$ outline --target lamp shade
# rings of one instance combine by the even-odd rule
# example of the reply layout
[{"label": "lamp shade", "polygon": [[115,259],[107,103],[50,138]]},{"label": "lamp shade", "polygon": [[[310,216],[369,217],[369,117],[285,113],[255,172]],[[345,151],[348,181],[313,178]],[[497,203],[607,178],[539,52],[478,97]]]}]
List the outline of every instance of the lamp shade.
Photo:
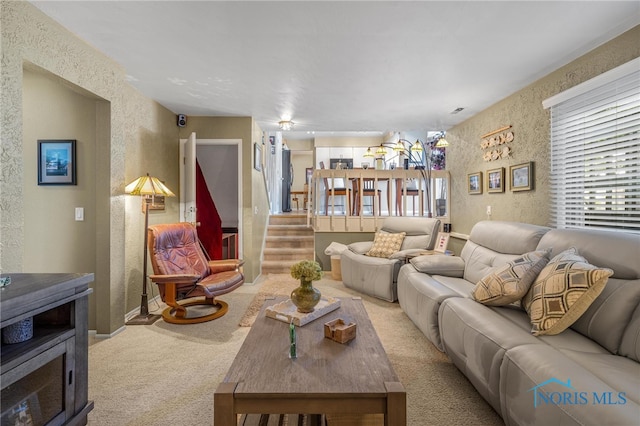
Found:
[{"label": "lamp shade", "polygon": [[373,158],[375,156],[372,150],[371,151],[371,147],[368,147],[366,151],[363,155],[363,157],[369,157]]},{"label": "lamp shade", "polygon": [[377,148],[376,153],[377,155],[381,155],[386,156],[388,152],[387,151],[385,147],[382,144]]},{"label": "lamp shade", "polygon": [[447,140],[443,137],[441,137],[437,142],[435,145],[435,147],[440,148],[449,146],[449,144]]},{"label": "lamp shade", "polygon": [[150,177],[147,172],[146,176],[141,176],[129,184],[125,188],[125,193],[133,195],[158,195],[171,197],[176,195],[172,191],[167,188],[160,180],[154,177]]}]

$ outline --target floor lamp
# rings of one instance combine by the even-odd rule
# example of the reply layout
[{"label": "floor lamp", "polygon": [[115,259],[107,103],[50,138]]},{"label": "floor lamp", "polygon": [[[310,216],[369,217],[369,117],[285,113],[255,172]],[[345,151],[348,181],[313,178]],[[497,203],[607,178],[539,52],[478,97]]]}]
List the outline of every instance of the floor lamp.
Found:
[{"label": "floor lamp", "polygon": [[143,283],[140,310],[140,313],[126,322],[126,325],[146,325],[153,324],[156,320],[160,318],[160,315],[149,314],[148,304],[147,283],[147,256],[148,250],[147,246],[148,240],[148,212],[153,196],[175,196],[175,194],[164,185],[161,181],[154,177],[150,177],[147,172],[146,176],[142,176],[137,179],[125,187],[125,193],[132,195],[138,195],[142,196],[142,209],[145,216],[144,231],[144,247],[142,277],[143,275]]}]

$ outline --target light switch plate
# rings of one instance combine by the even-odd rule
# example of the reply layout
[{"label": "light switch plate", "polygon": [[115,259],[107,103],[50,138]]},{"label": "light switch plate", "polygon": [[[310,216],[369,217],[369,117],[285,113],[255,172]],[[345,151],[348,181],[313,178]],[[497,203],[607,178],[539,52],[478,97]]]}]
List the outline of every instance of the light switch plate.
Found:
[{"label": "light switch plate", "polygon": [[75,210],[75,220],[78,221],[83,221],[84,219],[84,208],[82,207],[76,207]]}]

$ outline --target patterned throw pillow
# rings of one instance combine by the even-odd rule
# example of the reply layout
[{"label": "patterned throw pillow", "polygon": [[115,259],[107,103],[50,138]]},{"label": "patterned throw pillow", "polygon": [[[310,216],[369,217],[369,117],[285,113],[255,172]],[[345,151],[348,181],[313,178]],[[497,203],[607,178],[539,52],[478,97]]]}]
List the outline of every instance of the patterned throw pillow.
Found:
[{"label": "patterned throw pillow", "polygon": [[546,250],[541,250],[527,253],[503,266],[481,279],[476,285],[472,294],[475,300],[486,305],[493,306],[504,306],[520,300],[525,296],[531,285],[539,274],[549,261],[550,249]]},{"label": "patterned throw pillow", "polygon": [[558,334],[570,326],[583,314],[602,291],[613,271],[610,269],[597,267],[588,263],[586,259],[579,255],[575,248],[570,248],[551,259],[532,285],[522,301],[523,306],[529,315],[532,325],[532,334],[537,335],[551,335]]},{"label": "patterned throw pillow", "polygon": [[378,232],[375,236],[374,242],[370,250],[365,254],[374,257],[388,258],[397,251],[399,251],[406,234],[405,232],[397,233]]}]

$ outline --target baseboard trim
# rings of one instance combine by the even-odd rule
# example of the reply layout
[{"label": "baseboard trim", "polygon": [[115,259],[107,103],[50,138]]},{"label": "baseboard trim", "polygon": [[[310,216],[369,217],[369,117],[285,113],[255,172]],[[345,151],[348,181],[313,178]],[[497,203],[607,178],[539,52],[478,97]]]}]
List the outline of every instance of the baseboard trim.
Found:
[{"label": "baseboard trim", "polygon": [[126,329],[126,326],[122,325],[120,328],[109,334],[98,334],[96,330],[89,330],[89,335],[92,336],[97,339],[107,339],[115,336],[120,333]]}]

